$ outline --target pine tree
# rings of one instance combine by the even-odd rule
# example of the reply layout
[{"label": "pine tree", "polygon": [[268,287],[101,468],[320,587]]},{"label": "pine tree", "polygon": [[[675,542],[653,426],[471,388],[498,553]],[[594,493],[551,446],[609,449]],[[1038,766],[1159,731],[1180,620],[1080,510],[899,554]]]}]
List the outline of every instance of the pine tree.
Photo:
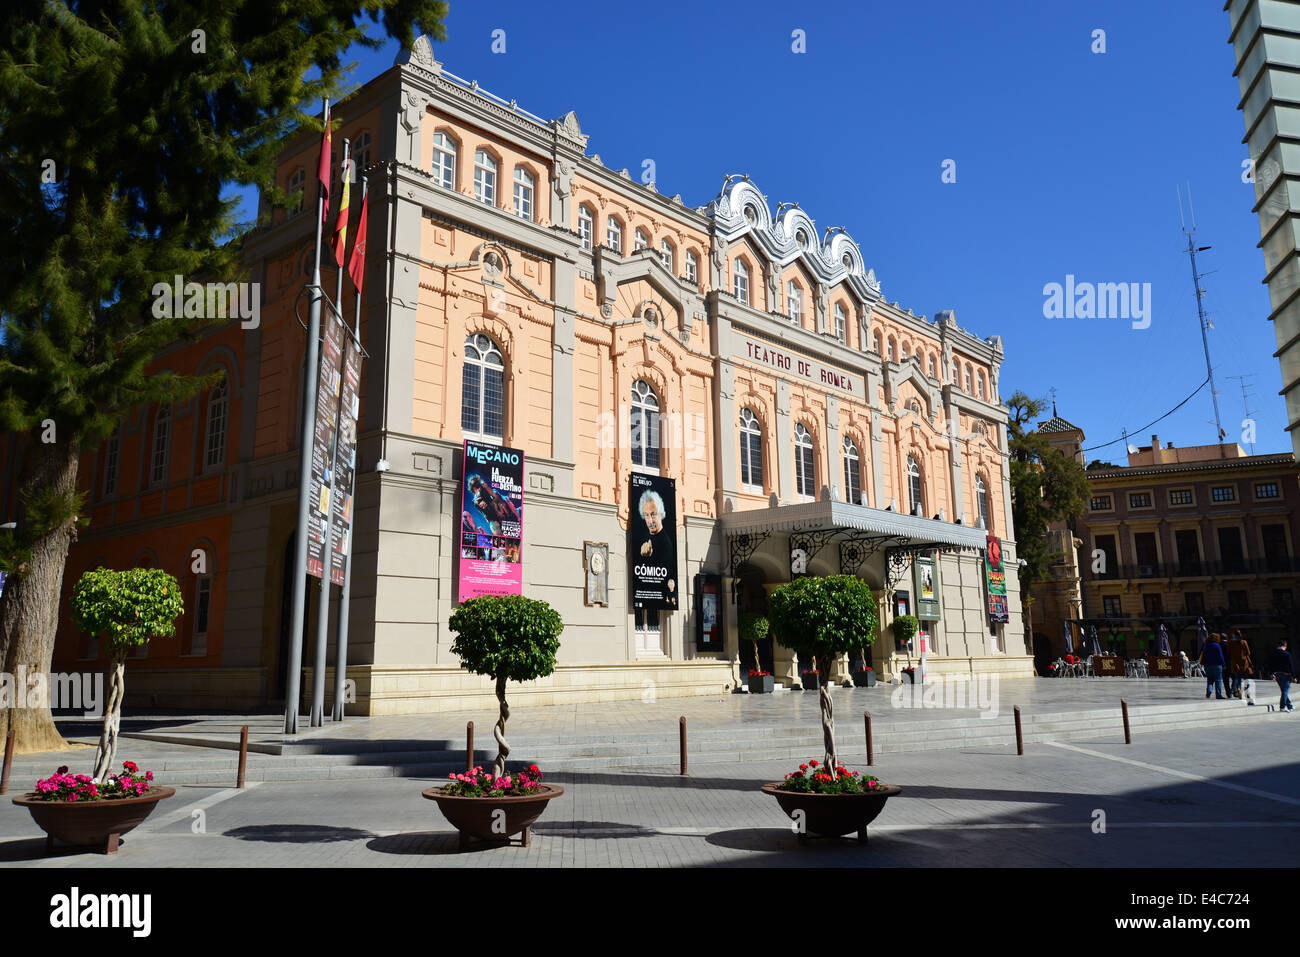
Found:
[{"label": "pine tree", "polygon": [[[5,672],[48,672],[52,659],[64,565],[85,504],[77,489],[78,456],[107,439],[132,405],[176,401],[213,384],[209,379],[145,372],[163,347],[197,338],[211,320],[154,315],[152,287],[177,275],[198,281],[239,281],[242,227],[233,221],[236,200],[221,198],[228,183],[257,186],[276,203],[287,199],[274,187],[274,161],[282,139],[295,129],[321,127],[304,109],[337,92],[344,73],[340,56],[354,44],[374,49],[385,41],[365,31],[376,24],[409,49],[417,30],[443,40],[447,5],[439,0],[194,0],[140,4],[131,0],[10,0],[0,15],[0,426],[17,435],[16,487],[21,488],[12,533],[0,533],[0,565],[10,576],[0,597],[0,661]],[[21,750],[44,750],[62,745],[49,712],[22,709],[0,715],[0,735],[12,721]]]}]

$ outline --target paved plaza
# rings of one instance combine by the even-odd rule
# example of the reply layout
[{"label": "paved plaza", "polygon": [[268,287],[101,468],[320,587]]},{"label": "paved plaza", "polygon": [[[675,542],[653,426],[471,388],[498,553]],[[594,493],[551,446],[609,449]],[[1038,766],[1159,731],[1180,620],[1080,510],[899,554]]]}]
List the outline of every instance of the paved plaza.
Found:
[{"label": "paved plaza", "polygon": [[[817,866],[894,867],[1131,867],[1294,866],[1300,837],[1300,766],[1295,759],[1298,718],[1274,712],[1262,720],[1235,726],[1140,735],[1128,746],[1119,741],[1037,743],[1018,758],[1013,745],[898,753],[879,759],[873,773],[903,789],[871,827],[868,847],[846,840],[812,840],[801,846],[775,802],[757,789],[792,769],[789,760],[707,765],[684,777],[664,771],[558,771],[547,778],[566,787],[535,827],[532,847],[481,846],[458,853],[456,834],[420,791],[438,781],[414,777],[353,781],[257,783],[246,789],[183,786],[110,857],[61,846],[46,858],[43,837],[23,808],[0,804],[0,864],[7,867],[536,867]],[[868,771],[862,760],[848,760],[854,770]]]}]

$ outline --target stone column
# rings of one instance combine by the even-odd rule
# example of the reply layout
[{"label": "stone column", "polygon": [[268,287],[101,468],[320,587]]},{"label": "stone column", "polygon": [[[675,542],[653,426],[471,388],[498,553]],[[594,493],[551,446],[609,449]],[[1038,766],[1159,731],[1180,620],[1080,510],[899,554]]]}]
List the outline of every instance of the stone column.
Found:
[{"label": "stone column", "polygon": [[775,434],[777,459],[775,464],[778,478],[778,497],[783,502],[795,502],[795,484],[793,470],[793,426],[791,420],[791,403],[789,382],[778,379],[777,384]]}]

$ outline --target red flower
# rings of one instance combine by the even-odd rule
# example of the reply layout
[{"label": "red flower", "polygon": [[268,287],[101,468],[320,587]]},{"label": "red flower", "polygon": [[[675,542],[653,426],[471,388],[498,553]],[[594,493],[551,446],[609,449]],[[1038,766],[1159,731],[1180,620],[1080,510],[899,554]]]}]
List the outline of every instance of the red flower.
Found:
[{"label": "red flower", "polygon": [[818,765],[818,761],[814,760],[810,760],[809,764],[813,767],[817,767]]},{"label": "red flower", "polygon": [[133,774],[137,773],[139,769],[135,763],[131,761],[125,761],[123,764],[124,768],[129,772]]},{"label": "red flower", "polygon": [[807,764],[801,764],[799,767],[801,771],[805,771],[809,769]]}]

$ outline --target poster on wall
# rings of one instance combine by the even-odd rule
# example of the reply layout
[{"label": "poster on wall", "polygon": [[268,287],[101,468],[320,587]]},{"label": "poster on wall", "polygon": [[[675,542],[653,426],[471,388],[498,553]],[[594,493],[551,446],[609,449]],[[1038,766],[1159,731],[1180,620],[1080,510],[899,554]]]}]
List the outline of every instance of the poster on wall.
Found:
[{"label": "poster on wall", "polygon": [[332,545],[330,560],[331,581],[341,587],[344,583],[345,562],[350,543],[353,518],[354,484],[357,426],[359,408],[360,350],[349,335],[346,340],[338,414],[338,426],[333,477],[336,493],[331,511]]},{"label": "poster on wall", "polygon": [[722,580],[720,575],[704,573],[696,578],[696,591],[699,627],[697,645],[702,650],[720,650],[722,646],[722,625],[721,610]]},{"label": "poster on wall", "polygon": [[1003,624],[1009,622],[1009,609],[1006,591],[1005,576],[1000,538],[989,535],[986,543],[985,564],[990,624]]},{"label": "poster on wall", "polygon": [[522,510],[524,455],[522,450],[465,440],[463,449],[462,504],[459,559],[458,596],[460,601],[486,595],[518,595],[522,593]]},{"label": "poster on wall", "polygon": [[632,604],[634,608],[673,611],[679,607],[679,592],[677,578],[676,521],[675,504],[675,479],[633,472],[630,477],[630,513],[628,527],[628,556]]},{"label": "poster on wall", "polygon": [[316,415],[311,454],[311,479],[309,495],[307,573],[314,577],[323,577],[328,556],[326,539],[329,528],[327,518],[330,511],[331,488],[338,486],[332,473],[341,381],[341,364],[344,338],[347,334],[338,313],[331,309],[324,323],[324,333],[319,359],[319,372],[316,396]]},{"label": "poster on wall", "polygon": [[922,621],[936,621],[940,619],[940,602],[937,585],[936,564],[933,552],[915,556],[914,563],[915,584],[917,597],[917,618]]}]

